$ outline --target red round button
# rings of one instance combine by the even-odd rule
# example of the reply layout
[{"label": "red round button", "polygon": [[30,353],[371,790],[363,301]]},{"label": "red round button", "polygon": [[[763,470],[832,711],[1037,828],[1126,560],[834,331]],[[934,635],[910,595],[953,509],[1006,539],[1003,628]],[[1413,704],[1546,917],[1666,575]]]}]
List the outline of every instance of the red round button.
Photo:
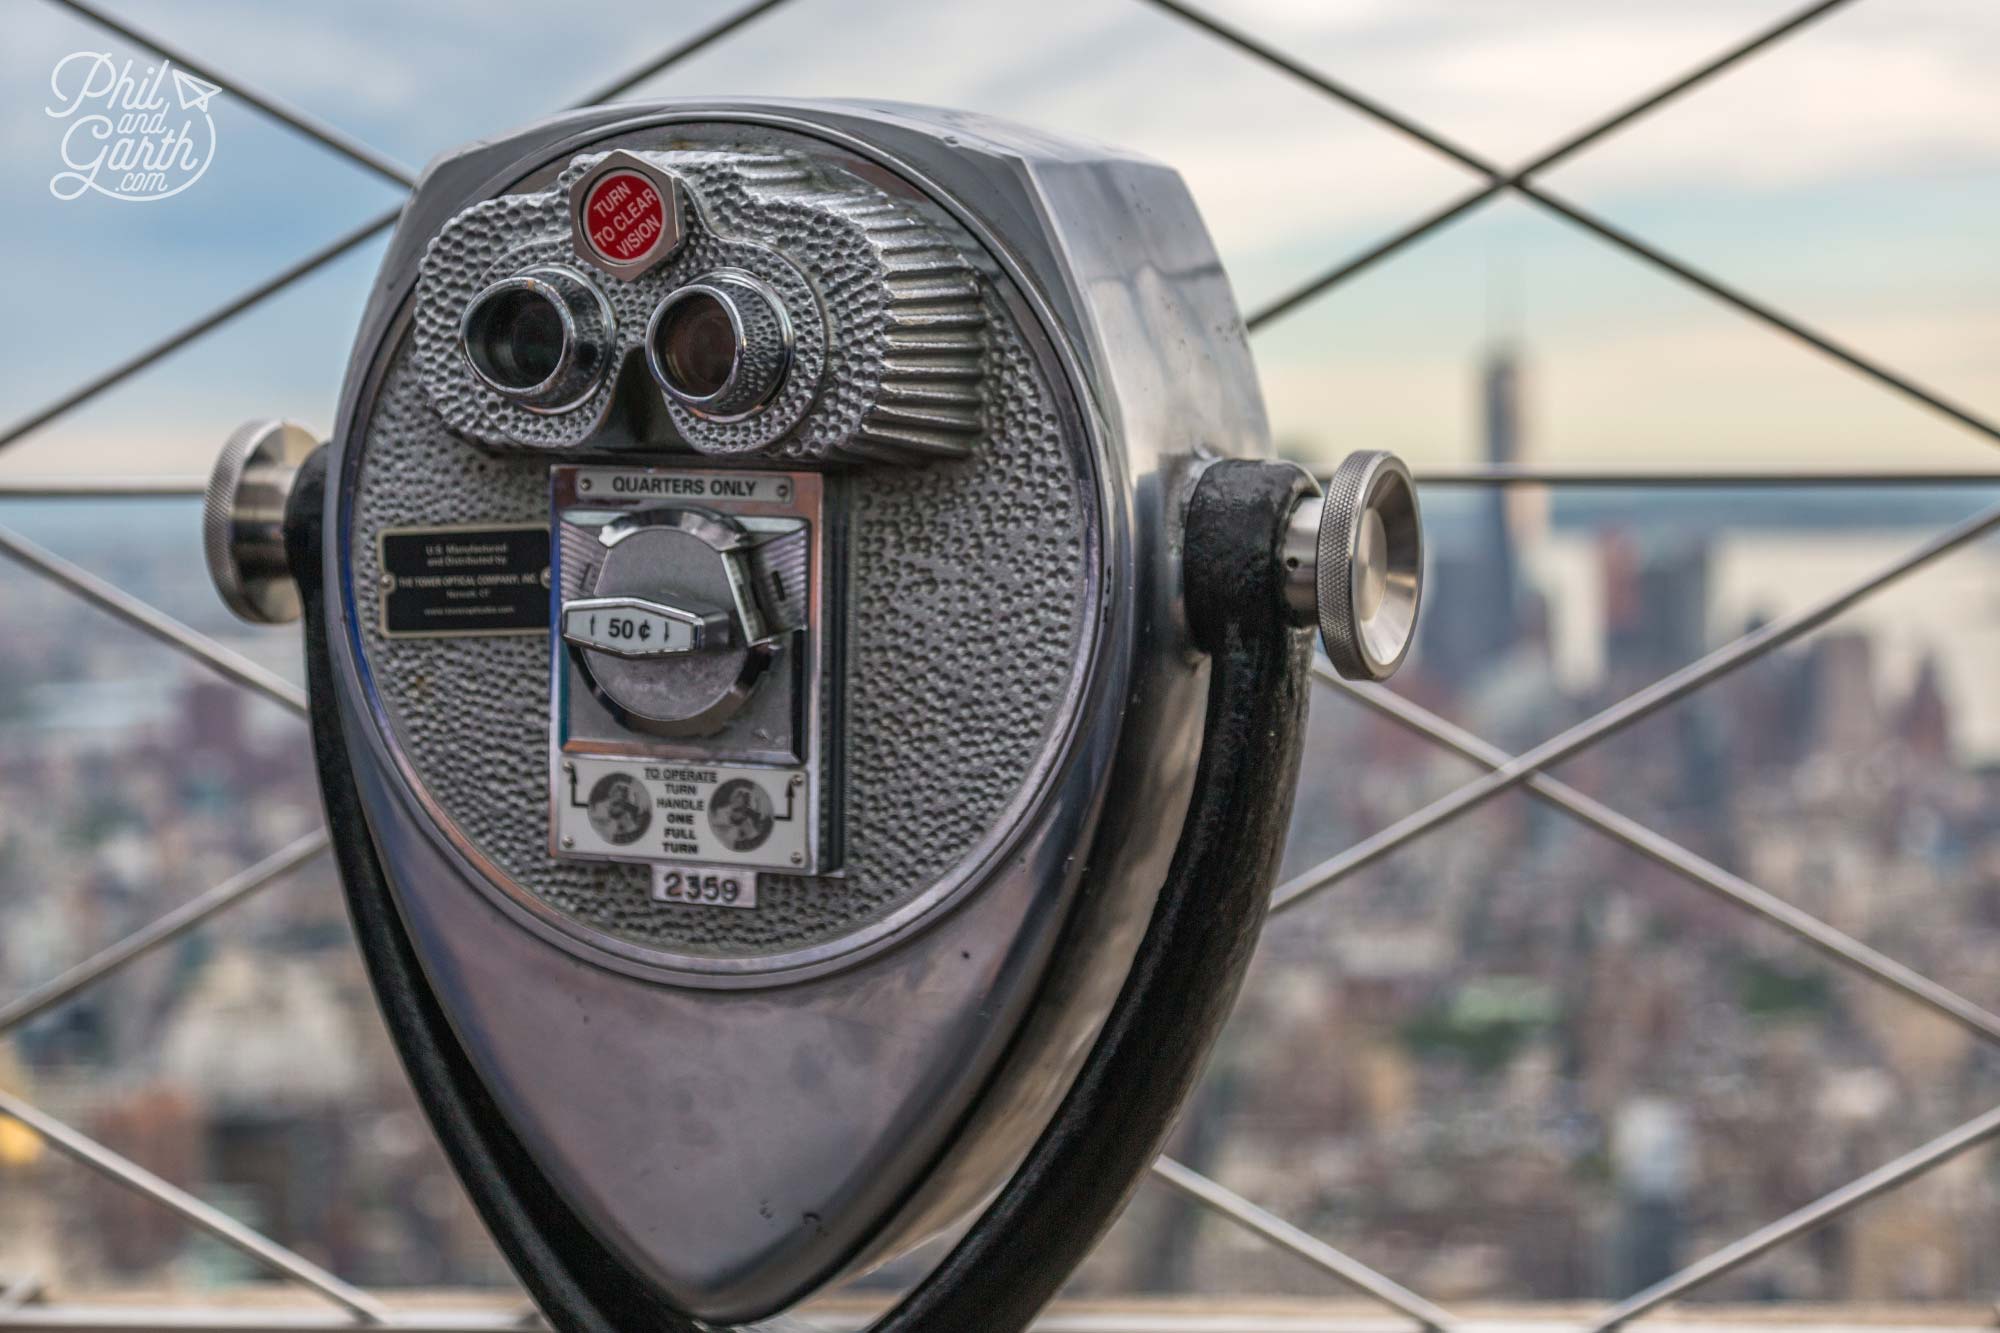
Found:
[{"label": "red round button", "polygon": [[612,264],[631,264],[643,259],[660,241],[666,226],[665,203],[659,190],[648,178],[636,172],[620,171],[607,174],[593,184],[585,200],[583,221],[588,242],[599,256]]}]

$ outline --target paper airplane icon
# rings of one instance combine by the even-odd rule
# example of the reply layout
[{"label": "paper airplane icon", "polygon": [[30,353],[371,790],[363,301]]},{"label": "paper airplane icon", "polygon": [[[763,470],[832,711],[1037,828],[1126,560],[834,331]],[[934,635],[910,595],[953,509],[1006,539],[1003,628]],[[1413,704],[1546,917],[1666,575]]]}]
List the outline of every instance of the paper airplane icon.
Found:
[{"label": "paper airplane icon", "polygon": [[217,85],[197,78],[175,67],[172,72],[179,101],[183,110],[198,110],[207,113],[209,100],[222,89]]}]

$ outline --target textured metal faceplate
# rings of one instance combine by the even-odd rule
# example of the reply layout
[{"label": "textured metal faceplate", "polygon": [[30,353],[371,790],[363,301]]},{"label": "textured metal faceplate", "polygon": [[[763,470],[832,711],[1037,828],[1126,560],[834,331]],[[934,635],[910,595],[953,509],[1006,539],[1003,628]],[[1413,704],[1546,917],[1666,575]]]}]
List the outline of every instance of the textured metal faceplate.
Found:
[{"label": "textured metal faceplate", "polygon": [[840,169],[799,154],[748,149],[732,152],[682,150],[636,154],[687,182],[684,247],[674,259],[631,281],[591,274],[613,308],[617,329],[611,372],[575,412],[540,414],[509,401],[475,378],[459,350],[458,323],[469,297],[487,285],[537,263],[578,263],[569,220],[569,187],[605,154],[579,155],[547,191],[489,199],[462,212],[429,244],[417,292],[416,359],[433,404],[455,429],[493,447],[578,448],[604,424],[621,366],[641,355],[647,320],[665,295],[720,268],[740,268],[772,286],[792,316],[795,341],[790,369],[770,406],[743,421],[708,420],[661,396],[677,431],[691,447],[717,457],[762,452],[773,459],[922,459],[965,455],[982,427],[981,377],[987,316],[979,275],[958,238],[914,208]]},{"label": "textured metal faceplate", "polygon": [[[532,897],[581,924],[669,954],[734,958],[786,953],[840,937],[904,905],[956,871],[1017,798],[1063,729],[1065,697],[1088,655],[1095,621],[1091,571],[1096,508],[1084,442],[1066,434],[1051,385],[999,301],[988,295],[982,368],[987,426],[969,457],[917,466],[865,466],[844,477],[846,532],[845,736],[846,864],[842,877],[764,876],[754,912],[653,903],[644,868],[557,860],[548,854],[545,834],[548,644],[543,634],[479,639],[385,639],[378,633],[376,530],[418,524],[547,521],[548,456],[486,452],[455,436],[427,396],[418,369],[419,341],[405,336],[393,350],[372,410],[356,423],[362,452],[353,504],[354,593],[364,660],[397,742],[429,797],[464,838]],[[620,455],[618,461],[699,462],[685,454]]]}]

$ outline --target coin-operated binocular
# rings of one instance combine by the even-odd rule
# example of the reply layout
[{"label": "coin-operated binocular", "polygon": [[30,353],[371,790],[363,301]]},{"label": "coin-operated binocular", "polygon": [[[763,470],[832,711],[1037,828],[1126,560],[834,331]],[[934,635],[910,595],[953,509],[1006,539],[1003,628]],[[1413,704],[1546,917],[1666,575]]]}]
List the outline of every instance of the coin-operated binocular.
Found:
[{"label": "coin-operated binocular", "polygon": [[206,508],[209,563],[227,601],[251,619],[305,619],[314,748],[352,916],[387,1023],[447,1152],[500,1245],[547,1316],[564,1331],[690,1330],[763,1319],[969,1219],[955,1247],[877,1327],[1011,1333],[1027,1323],[1107,1226],[1156,1152],[1234,997],[1259,926],[1292,800],[1313,624],[1342,672],[1380,679],[1403,657],[1417,612],[1421,532],[1409,473],[1385,453],[1351,456],[1325,491],[1272,453],[1240,314],[1183,182],[1162,165],[972,116],[911,107],[724,101],[590,109],[434,163],[404,213],[358,337],[331,443],[281,421],[250,424],[225,449]]}]

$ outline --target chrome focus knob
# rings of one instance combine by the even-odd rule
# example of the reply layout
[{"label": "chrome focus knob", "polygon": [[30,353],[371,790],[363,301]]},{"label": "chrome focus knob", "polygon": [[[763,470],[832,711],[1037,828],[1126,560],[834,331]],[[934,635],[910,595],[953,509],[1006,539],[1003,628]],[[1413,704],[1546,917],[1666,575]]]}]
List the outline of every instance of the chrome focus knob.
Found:
[{"label": "chrome focus knob", "polygon": [[1329,478],[1323,494],[1302,501],[1292,517],[1284,548],[1288,598],[1298,624],[1317,623],[1328,660],[1344,679],[1378,681],[1387,679],[1400,665],[1413,642],[1422,585],[1422,531],[1416,489],[1406,464],[1387,451],[1358,451],[1348,456]]},{"label": "chrome focus knob", "polygon": [[249,421],[231,435],[213,469],[204,495],[203,542],[205,561],[218,595],[233,614],[252,623],[279,624],[298,620],[302,607],[287,559],[284,530],[285,510],[300,466],[319,445],[317,437],[301,425],[274,419]]}]

